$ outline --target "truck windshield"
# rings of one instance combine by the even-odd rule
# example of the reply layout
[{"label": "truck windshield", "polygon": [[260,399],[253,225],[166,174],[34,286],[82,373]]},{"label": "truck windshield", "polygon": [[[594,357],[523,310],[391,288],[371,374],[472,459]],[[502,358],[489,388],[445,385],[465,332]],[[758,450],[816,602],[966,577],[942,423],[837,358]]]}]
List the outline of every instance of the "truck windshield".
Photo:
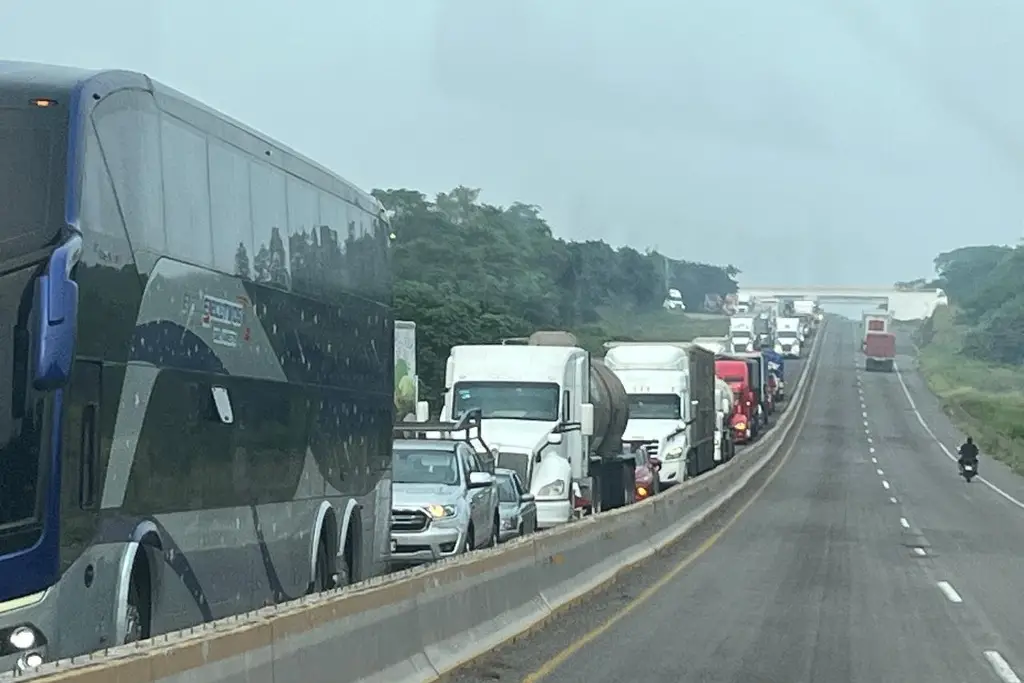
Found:
[{"label": "truck windshield", "polygon": [[672,394],[629,394],[629,419],[680,419],[680,399],[678,395]]},{"label": "truck windshield", "polygon": [[42,414],[28,404],[29,346],[25,332],[29,319],[29,311],[37,268],[30,267],[0,275],[0,556],[29,547],[36,541],[41,530],[41,477],[43,472],[41,452],[42,434]]},{"label": "truck windshield", "polygon": [[798,336],[796,331],[786,330],[782,330],[778,332],[779,339],[794,339]]},{"label": "truck windshield", "polygon": [[433,484],[453,486],[459,484],[458,463],[455,454],[450,452],[429,450],[425,451],[410,451],[395,449],[393,453],[393,470],[392,474],[394,483],[417,484]]},{"label": "truck windshield", "polygon": [[559,388],[557,384],[550,383],[494,382],[460,382],[455,385],[454,390],[453,415],[458,415],[468,410],[481,409],[483,418],[555,421],[559,420]]}]

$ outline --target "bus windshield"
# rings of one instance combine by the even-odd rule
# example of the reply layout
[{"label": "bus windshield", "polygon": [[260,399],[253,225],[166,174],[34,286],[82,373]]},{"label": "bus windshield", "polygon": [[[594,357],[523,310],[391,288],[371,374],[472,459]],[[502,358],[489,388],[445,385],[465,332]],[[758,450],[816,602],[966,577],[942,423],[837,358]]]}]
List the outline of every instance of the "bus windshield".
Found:
[{"label": "bus windshield", "polygon": [[456,384],[454,389],[455,395],[452,415],[459,415],[465,411],[480,408],[483,418],[555,421],[559,420],[559,386],[553,383],[487,382],[462,382]]},{"label": "bus windshield", "polygon": [[0,105],[0,185],[4,199],[0,206],[0,556],[27,548],[34,544],[41,532],[43,457],[41,450],[44,417],[41,406],[36,406],[30,391],[29,332],[35,280],[39,273],[39,264],[12,268],[20,258],[53,244],[63,224],[65,159],[66,155],[66,115],[35,107],[10,108]]},{"label": "bus windshield", "polygon": [[25,302],[32,302],[31,293],[37,269],[32,267],[0,275],[0,555],[30,547],[38,537],[40,517],[40,495],[42,417],[28,404],[27,390],[29,381],[28,345],[24,327],[28,317]]},{"label": "bus windshield", "polygon": [[36,110],[12,109],[0,106],[0,185],[3,195],[3,202],[0,206],[0,257],[21,255],[41,248],[51,243],[61,227],[63,219],[63,187],[65,153],[63,142],[66,138],[55,120]]}]

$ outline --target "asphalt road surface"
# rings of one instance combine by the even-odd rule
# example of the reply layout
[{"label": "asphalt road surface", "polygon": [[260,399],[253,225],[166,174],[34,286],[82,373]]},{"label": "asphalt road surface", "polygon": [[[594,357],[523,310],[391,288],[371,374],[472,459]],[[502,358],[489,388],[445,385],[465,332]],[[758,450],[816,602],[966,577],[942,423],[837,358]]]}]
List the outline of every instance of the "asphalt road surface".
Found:
[{"label": "asphalt road surface", "polygon": [[864,373],[856,324],[832,321],[820,338],[821,354],[802,431],[787,459],[765,477],[764,487],[755,498],[737,502],[701,532],[545,626],[451,676],[460,683],[484,681],[558,681],[562,683],[645,681],[779,683],[1014,682],[1024,669],[1024,482],[983,456],[979,469],[988,482],[963,483],[943,447],[954,453],[960,438],[921,383],[910,356],[899,356],[900,373]]}]

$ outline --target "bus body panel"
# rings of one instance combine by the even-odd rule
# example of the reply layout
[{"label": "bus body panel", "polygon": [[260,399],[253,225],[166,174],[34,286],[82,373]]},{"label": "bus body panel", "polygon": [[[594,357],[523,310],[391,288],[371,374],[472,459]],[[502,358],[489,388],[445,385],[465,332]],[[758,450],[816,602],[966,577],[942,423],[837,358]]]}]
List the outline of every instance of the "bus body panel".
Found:
[{"label": "bus body panel", "polygon": [[[124,601],[135,558],[147,558],[152,634],[164,632],[300,596],[309,589],[321,529],[335,556],[342,557],[350,543],[353,581],[383,571],[388,539],[393,376],[393,324],[387,224],[376,201],[299,155],[137,73],[105,72],[66,86],[59,99],[70,100],[66,223],[82,232],[86,245],[75,275],[80,294],[77,354],[70,385],[46,400],[65,399],[62,448],[53,448],[59,480],[61,578],[39,599],[21,606],[0,594],[0,628],[30,622],[49,638],[47,657],[66,657],[113,644],[125,622]],[[229,424],[220,418],[213,393],[225,389],[234,415]]]}]

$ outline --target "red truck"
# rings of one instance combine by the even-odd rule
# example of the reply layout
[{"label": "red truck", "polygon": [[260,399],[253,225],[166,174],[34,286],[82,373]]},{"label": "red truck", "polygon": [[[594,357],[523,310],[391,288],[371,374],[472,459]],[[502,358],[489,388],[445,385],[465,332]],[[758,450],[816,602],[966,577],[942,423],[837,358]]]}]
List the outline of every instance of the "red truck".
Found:
[{"label": "red truck", "polygon": [[867,337],[868,333],[886,333],[890,331],[891,315],[888,311],[880,312],[867,312],[862,315],[862,349],[866,349]]},{"label": "red truck", "polygon": [[870,371],[881,370],[887,372],[892,372],[894,368],[895,350],[895,335],[890,332],[876,332],[870,331],[865,335],[864,352],[866,357],[865,370]]},{"label": "red truck", "polygon": [[753,414],[756,407],[755,397],[749,381],[749,369],[746,361],[739,359],[715,359],[715,374],[729,385],[734,395],[734,407],[733,412],[729,419],[733,434],[735,443],[747,443],[757,435],[757,424]]}]

